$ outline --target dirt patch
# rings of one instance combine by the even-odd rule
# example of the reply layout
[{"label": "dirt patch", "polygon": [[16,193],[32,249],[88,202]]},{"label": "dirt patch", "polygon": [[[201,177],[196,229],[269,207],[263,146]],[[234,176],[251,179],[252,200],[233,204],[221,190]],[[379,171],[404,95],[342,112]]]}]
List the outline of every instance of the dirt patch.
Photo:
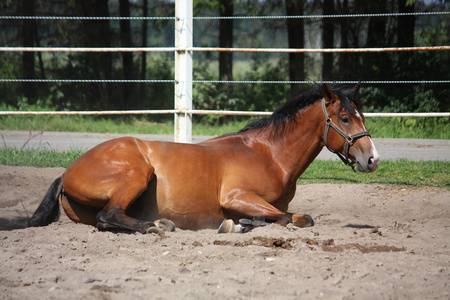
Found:
[{"label": "dirt patch", "polygon": [[[272,225],[259,228],[245,234],[218,234],[213,229],[194,231],[177,229],[166,236],[102,232],[93,227],[72,223],[64,214],[58,222],[45,227],[0,232],[0,296],[5,299],[78,299],[82,298],[97,299],[213,299],[318,299],[450,299],[450,192],[445,189],[429,188],[403,188],[379,185],[345,185],[312,184],[298,187],[297,193],[290,206],[290,211],[311,214],[315,221],[315,227],[301,229],[291,226],[283,227]],[[31,214],[52,182],[64,171],[58,168],[46,169],[0,166],[0,218]]]},{"label": "dirt patch", "polygon": [[395,252],[406,251],[405,247],[400,248],[393,246],[379,245],[371,246],[367,246],[361,245],[357,243],[349,243],[351,244],[346,244],[335,246],[337,245],[328,245],[324,244],[322,247],[322,250],[328,252],[343,252],[349,250],[355,249],[360,251],[362,253],[385,252]]},{"label": "dirt patch", "polygon": [[240,242],[225,241],[219,240],[214,241],[213,245],[231,245],[237,247],[257,246],[261,246],[271,248],[278,248],[290,250],[294,247],[293,243],[294,239],[275,238],[259,237],[254,237],[251,239],[246,241]]}]

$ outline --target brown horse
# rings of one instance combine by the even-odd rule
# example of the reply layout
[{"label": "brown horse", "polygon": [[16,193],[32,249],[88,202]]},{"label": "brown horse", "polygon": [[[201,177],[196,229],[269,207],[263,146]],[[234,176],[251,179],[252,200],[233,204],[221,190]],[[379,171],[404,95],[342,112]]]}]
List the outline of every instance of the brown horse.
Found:
[{"label": "brown horse", "polygon": [[[309,215],[288,213],[288,206],[296,191],[296,181],[325,146],[337,154],[347,164],[363,172],[373,172],[377,168],[379,156],[365,128],[361,105],[357,97],[359,86],[352,89],[323,86],[301,95],[278,108],[270,117],[254,121],[239,132],[225,135],[196,144],[185,144],[155,141],[145,141],[129,137],[114,139],[103,143],[88,151],[71,164],[61,176],[54,181],[37,210],[29,220],[22,220],[23,226],[44,226],[56,220],[59,215],[59,198],[66,215],[75,222],[93,225],[102,230],[138,231],[143,233],[174,229],[172,224],[184,229],[217,228],[224,218],[236,220],[240,218],[258,216],[280,224],[292,223],[298,227],[313,226],[313,221]],[[161,217],[167,221],[157,223]]]}]

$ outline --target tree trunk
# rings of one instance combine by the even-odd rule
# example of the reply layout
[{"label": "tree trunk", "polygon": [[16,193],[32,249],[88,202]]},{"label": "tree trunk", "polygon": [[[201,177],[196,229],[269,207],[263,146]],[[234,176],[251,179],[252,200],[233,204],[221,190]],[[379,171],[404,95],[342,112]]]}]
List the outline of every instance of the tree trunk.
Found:
[{"label": "tree trunk", "polygon": [[[42,54],[41,52],[37,52],[38,62],[40,74],[40,78],[46,79],[44,78],[46,78]],[[38,34],[37,25],[35,28],[35,43],[37,47],[41,47],[40,42],[40,40]]]},{"label": "tree trunk", "polygon": [[[130,20],[120,20],[120,25],[121,47],[132,47],[131,31],[130,24]],[[123,68],[124,80],[133,80],[133,57],[132,52],[122,52]],[[123,84],[123,89],[124,103],[123,108],[128,109],[132,108],[134,104],[132,100],[134,95],[132,95],[134,84],[130,83]],[[120,0],[119,3],[120,17],[130,17],[130,7],[129,0]]]},{"label": "tree trunk", "polygon": [[[108,20],[82,20],[82,31],[79,37],[79,45],[87,47],[111,47],[111,42],[110,25]],[[85,75],[104,80],[112,79],[112,53],[108,52],[102,53],[81,53],[85,58],[83,61],[90,66],[92,73]],[[92,101],[101,109],[105,109],[109,106],[115,107],[112,102],[111,84],[103,82],[97,83],[90,83],[90,93],[89,97],[92,97]],[[76,7],[81,10],[82,15],[87,16],[100,16],[109,17],[108,0],[85,0],[76,2]]]},{"label": "tree trunk", "polygon": [[[386,26],[387,18],[381,17],[370,17],[369,21],[366,46],[369,47],[380,47],[385,45],[386,41]],[[387,0],[371,0],[370,13],[387,13]]]},{"label": "tree trunk", "polygon": [[[411,15],[412,16],[397,16],[397,47],[414,47],[414,38],[415,16]],[[413,62],[413,57],[416,53],[408,51],[406,52],[398,52],[397,61],[398,70],[402,73],[401,79],[417,80],[422,79],[416,77],[416,67]],[[415,0],[411,5],[407,6],[406,5],[407,0],[398,0],[398,5],[399,13],[411,13],[415,11]],[[408,84],[406,85],[402,85],[403,90],[413,90],[414,85]]]},{"label": "tree trunk", "polygon": [[[350,79],[352,72],[351,67],[356,64],[352,61],[351,56],[354,54],[342,53],[338,53],[338,72],[336,72],[337,76],[335,79],[339,80]],[[349,48],[349,35],[348,35],[350,27],[350,23],[351,21],[347,18],[339,18],[340,34],[340,48]],[[348,0],[342,0],[342,2],[338,1],[339,7],[339,14],[348,14],[349,12],[348,4]]]},{"label": "tree trunk", "polygon": [[[233,47],[233,19],[220,19],[219,32],[219,47],[228,48]],[[232,52],[219,52],[219,80],[223,80],[225,81],[232,80]],[[220,16],[233,16],[233,0],[220,0]]]},{"label": "tree trunk", "polygon": [[[146,71],[147,59],[146,61],[147,52],[143,51],[141,54],[141,74],[140,79],[145,81],[146,77]],[[145,18],[142,22],[142,47],[147,47],[147,26],[148,22]],[[140,108],[144,108],[145,98],[145,91],[146,83],[142,82],[140,85]],[[148,0],[143,0],[143,17],[147,17],[148,15]]]},{"label": "tree trunk", "polygon": [[[112,53],[108,52],[103,53],[99,53],[100,67],[97,72],[99,72],[99,78],[109,80],[107,79],[112,79]],[[100,21],[95,25],[98,29],[98,43],[103,47],[111,47],[111,43],[110,26],[109,21]],[[105,83],[99,83],[98,86],[100,97],[101,106],[105,106],[111,99],[111,84]],[[104,16],[109,17],[108,0],[102,0],[100,1],[96,1],[97,9],[99,16]]]},{"label": "tree trunk", "polygon": [[[304,32],[303,19],[294,18],[290,19],[290,17],[287,21],[287,26],[288,40],[289,48],[304,48]],[[289,77],[291,81],[301,81],[305,80],[304,63],[304,53],[289,53]],[[304,1],[302,0],[285,0],[286,12],[288,16],[297,15],[303,15],[304,13],[303,5]],[[293,83],[291,86],[291,95],[297,95],[301,89],[301,85]]]},{"label": "tree trunk", "polygon": [[[412,16],[398,16],[397,21],[398,22],[397,27],[397,47],[410,47],[414,46],[414,36],[415,16],[411,15]],[[408,6],[406,6],[407,0],[398,0],[399,13],[413,13],[415,10],[415,2]]]},{"label": "tree trunk", "polygon": [[[389,54],[385,52],[379,53],[367,53],[363,54],[363,66],[362,70],[367,70],[363,74],[362,79],[373,80],[382,80],[389,76],[390,70],[392,65],[389,61]],[[368,48],[379,47],[383,47],[387,45],[386,34],[386,26],[387,18],[381,17],[371,17],[369,20],[367,35],[366,46]],[[368,2],[370,4],[368,8],[370,13],[378,13],[380,14],[387,13],[387,0],[375,0]]]},{"label": "tree trunk", "polygon": [[[35,52],[27,52],[22,52],[22,66],[23,78],[28,79],[36,79],[35,66]],[[33,47],[35,42],[35,34],[36,20],[23,20],[22,27],[22,38],[24,47]],[[32,82],[24,82],[22,85],[23,89],[23,93],[28,100],[30,104],[34,104],[37,99],[37,91],[36,84]],[[24,0],[21,13],[26,16],[34,16],[35,1],[33,0]]]},{"label": "tree trunk", "polygon": [[[323,18],[323,48],[334,48],[334,23],[333,19],[329,18]],[[334,62],[333,57],[333,53],[323,53],[322,76],[322,80],[332,80],[333,74],[333,64]],[[331,15],[335,13],[334,4],[334,0],[324,0],[323,7],[323,15]]]}]

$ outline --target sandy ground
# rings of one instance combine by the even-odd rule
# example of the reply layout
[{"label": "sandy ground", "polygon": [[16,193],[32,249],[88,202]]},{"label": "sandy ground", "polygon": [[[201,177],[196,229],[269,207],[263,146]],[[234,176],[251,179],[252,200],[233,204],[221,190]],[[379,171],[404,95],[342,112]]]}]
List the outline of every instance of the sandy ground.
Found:
[{"label": "sandy ground", "polygon": [[[215,230],[185,231],[179,229],[165,236],[101,232],[92,226],[74,224],[63,214],[61,220],[46,227],[0,232],[0,299],[321,299],[450,299],[450,190],[434,188],[406,188],[377,185],[346,185],[313,184],[299,187],[289,211],[311,214],[317,223],[314,227],[305,229],[272,225],[256,229],[246,234],[217,234]],[[0,217],[9,217],[34,211],[50,184],[64,170],[59,168],[40,169],[36,168],[0,166]]]}]

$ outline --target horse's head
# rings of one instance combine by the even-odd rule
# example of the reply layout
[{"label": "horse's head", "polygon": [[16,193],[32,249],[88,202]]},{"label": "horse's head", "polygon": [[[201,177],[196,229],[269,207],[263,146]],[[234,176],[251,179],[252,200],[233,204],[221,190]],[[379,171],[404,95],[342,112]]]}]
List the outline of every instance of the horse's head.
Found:
[{"label": "horse's head", "polygon": [[364,172],[372,172],[376,170],[380,157],[371,139],[370,135],[366,130],[364,123],[365,119],[356,100],[359,89],[359,85],[353,89],[341,90],[333,92],[325,83],[322,88],[322,96],[323,94],[322,106],[326,121],[324,137],[324,143],[327,148],[338,155],[344,163],[353,167],[355,162],[359,171]]}]

